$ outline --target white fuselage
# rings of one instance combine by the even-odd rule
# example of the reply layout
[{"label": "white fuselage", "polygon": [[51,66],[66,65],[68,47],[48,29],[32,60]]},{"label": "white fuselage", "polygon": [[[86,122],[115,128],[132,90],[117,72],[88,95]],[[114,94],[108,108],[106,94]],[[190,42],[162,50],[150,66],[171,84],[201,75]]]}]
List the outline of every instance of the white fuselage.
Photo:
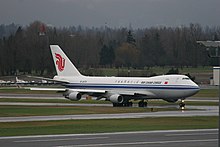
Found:
[{"label": "white fuselage", "polygon": [[83,76],[78,70],[58,45],[50,45],[55,67],[58,75],[54,77],[55,82],[56,81],[67,83],[65,84],[66,88],[59,90],[64,92],[65,97],[71,100],[80,100],[83,94],[86,94],[92,96],[96,96],[98,100],[103,97],[112,102],[113,106],[117,103],[124,105],[133,105],[128,101],[132,99],[141,100],[140,105],[144,104],[143,99],[163,99],[170,102],[174,102],[180,99],[184,99],[198,92],[200,87],[196,84],[185,75],[165,75],[146,78],[138,77],[95,77]]},{"label": "white fuselage", "polygon": [[[116,93],[126,95],[143,95],[143,99],[153,98],[164,99],[169,101],[181,99],[185,99],[185,98],[193,95],[199,91],[199,86],[196,84],[186,76],[182,75],[161,75],[163,76],[158,76],[146,78],[136,77],[91,77],[87,76],[79,77],[65,77],[65,81],[68,81],[70,84],[65,85],[70,89],[72,88],[75,89],[96,89],[109,91],[106,95],[113,93]],[[54,79],[59,78],[59,80],[62,80],[62,77],[54,77],[56,78]]]}]

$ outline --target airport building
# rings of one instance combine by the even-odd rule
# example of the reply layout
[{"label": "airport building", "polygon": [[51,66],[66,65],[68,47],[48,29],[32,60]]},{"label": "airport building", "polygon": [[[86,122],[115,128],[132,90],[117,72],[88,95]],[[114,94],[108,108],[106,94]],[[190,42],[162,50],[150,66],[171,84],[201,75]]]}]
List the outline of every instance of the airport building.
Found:
[{"label": "airport building", "polygon": [[212,85],[218,86],[219,84],[219,79],[220,77],[219,76],[220,72],[219,74],[220,70],[220,67],[213,67],[213,82],[209,83]]}]

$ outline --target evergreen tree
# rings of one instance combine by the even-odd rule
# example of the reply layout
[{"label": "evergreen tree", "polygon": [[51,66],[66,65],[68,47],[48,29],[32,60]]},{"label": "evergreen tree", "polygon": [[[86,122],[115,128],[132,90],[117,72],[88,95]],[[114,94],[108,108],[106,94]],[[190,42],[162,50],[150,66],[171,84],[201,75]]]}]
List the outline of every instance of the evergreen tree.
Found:
[{"label": "evergreen tree", "polygon": [[133,36],[131,30],[129,30],[127,36],[127,43],[132,44],[133,45],[137,45],[135,44],[136,42],[136,41]]},{"label": "evergreen tree", "polygon": [[112,46],[113,45],[108,46],[104,45],[101,49],[100,54],[100,65],[112,65],[113,62],[115,57],[114,50]]}]

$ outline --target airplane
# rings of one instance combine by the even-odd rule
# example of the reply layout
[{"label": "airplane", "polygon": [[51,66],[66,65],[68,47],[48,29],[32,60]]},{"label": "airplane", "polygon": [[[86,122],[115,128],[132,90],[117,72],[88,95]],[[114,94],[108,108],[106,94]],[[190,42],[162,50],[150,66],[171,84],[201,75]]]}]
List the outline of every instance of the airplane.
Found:
[{"label": "airplane", "polygon": [[18,79],[18,77],[15,77],[15,83],[19,89],[21,86],[21,85],[28,84],[30,83],[27,81],[23,81],[25,80]]},{"label": "airplane", "polygon": [[[52,55],[57,74],[52,80],[63,83],[66,88],[32,88],[29,90],[51,90],[59,92],[63,92],[64,97],[70,100],[76,101],[81,99],[84,94],[95,97],[99,100],[103,98],[108,101],[112,102],[113,107],[125,106],[123,107],[131,107],[133,103],[131,100],[140,100],[138,104],[139,107],[147,107],[147,100],[152,99],[162,99],[168,102],[175,102],[181,99],[180,107],[185,107],[184,99],[191,96],[195,94],[200,90],[199,86],[195,83],[188,77],[184,75],[165,75],[150,77],[108,77],[86,76],[81,74],[70,60],[58,45],[50,45]],[[45,78],[46,81],[51,79]]]},{"label": "airplane", "polygon": [[26,84],[30,82],[27,81],[23,81],[25,80],[18,79],[18,77],[15,77],[15,83],[18,84]]},{"label": "airplane", "polygon": [[15,77],[15,82],[20,84],[21,83],[27,83],[23,80],[21,80],[17,78],[19,77]]},{"label": "airplane", "polygon": [[0,81],[0,85],[3,85],[7,83],[7,81],[1,80]]}]

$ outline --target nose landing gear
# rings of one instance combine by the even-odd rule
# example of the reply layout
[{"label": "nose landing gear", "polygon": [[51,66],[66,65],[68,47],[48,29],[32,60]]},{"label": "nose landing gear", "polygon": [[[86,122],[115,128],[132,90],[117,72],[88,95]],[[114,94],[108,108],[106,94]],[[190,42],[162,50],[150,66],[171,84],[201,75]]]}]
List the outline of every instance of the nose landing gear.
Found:
[{"label": "nose landing gear", "polygon": [[182,101],[179,103],[179,105],[181,109],[185,109],[185,105],[184,100],[180,100]]}]

